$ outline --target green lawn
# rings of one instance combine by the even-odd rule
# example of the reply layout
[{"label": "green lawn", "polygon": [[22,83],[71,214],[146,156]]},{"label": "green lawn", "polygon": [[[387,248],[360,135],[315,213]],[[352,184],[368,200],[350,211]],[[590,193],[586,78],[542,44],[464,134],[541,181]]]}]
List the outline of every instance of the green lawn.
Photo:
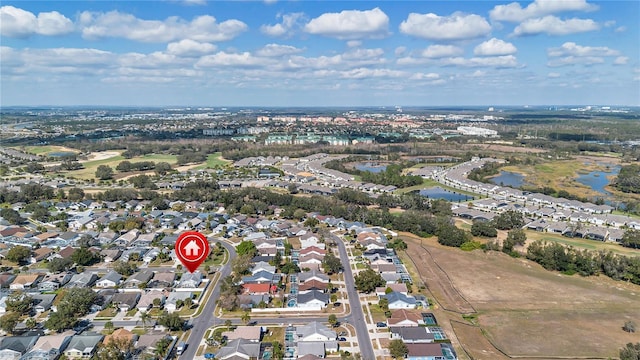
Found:
[{"label": "green lawn", "polygon": [[528,239],[533,240],[542,240],[550,242],[555,242],[581,249],[598,250],[612,251],[612,252],[624,255],[633,255],[640,256],[640,250],[627,248],[617,244],[609,242],[603,242],[594,240],[578,238],[569,238],[561,235],[525,230]]},{"label": "green lawn", "polygon": [[56,152],[73,152],[78,153],[81,151],[74,149],[70,148],[61,146],[49,145],[45,145],[43,146],[34,146],[16,147],[16,149],[24,151],[31,154],[40,155],[45,155],[49,153]]},{"label": "green lawn", "polygon": [[123,161],[136,162],[147,161],[162,162],[166,162],[173,165],[177,163],[177,155],[161,154],[148,154],[146,155],[127,159],[120,155],[115,156],[105,159],[82,162],[84,168],[82,169],[71,171],[67,173],[68,176],[83,179],[91,179],[95,178],[95,173],[99,165],[107,165],[114,169],[114,173],[119,173],[115,169],[119,163]]},{"label": "green lawn", "polygon": [[221,156],[221,152],[216,152],[212,154],[208,154],[207,159],[204,164],[197,167],[194,169],[201,170],[199,169],[215,168],[219,166],[225,166],[231,163],[231,161],[222,158]]}]

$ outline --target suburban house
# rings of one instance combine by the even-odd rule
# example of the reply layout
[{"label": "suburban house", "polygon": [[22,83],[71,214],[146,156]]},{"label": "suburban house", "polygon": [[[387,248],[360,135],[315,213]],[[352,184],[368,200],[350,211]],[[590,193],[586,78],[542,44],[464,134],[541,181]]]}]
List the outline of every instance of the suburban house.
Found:
[{"label": "suburban house", "polygon": [[13,290],[23,290],[35,287],[38,283],[44,276],[40,274],[18,274],[15,278],[11,284],[10,284],[9,288]]},{"label": "suburban house", "polygon": [[314,341],[332,341],[336,339],[336,332],[330,329],[325,325],[319,322],[314,321],[306,325],[296,327],[297,342]]},{"label": "suburban house", "polygon": [[416,360],[456,360],[457,358],[455,354],[451,348],[447,344],[437,343],[415,343],[411,344],[406,344],[408,350],[408,354],[405,359]]},{"label": "suburban house", "polygon": [[165,301],[165,296],[163,292],[159,291],[149,291],[141,294],[140,298],[136,307],[140,311],[147,311],[153,307],[153,303],[155,299],[160,299],[160,305],[162,306]]},{"label": "suburban house", "polygon": [[0,341],[0,359],[18,359],[32,348],[36,342],[39,336],[5,336]]},{"label": "suburban house", "polygon": [[385,298],[388,300],[389,308],[390,310],[397,309],[411,309],[416,308],[417,303],[415,298],[411,296],[404,295],[398,292],[392,292],[382,296],[379,298]]},{"label": "suburban house", "polygon": [[260,359],[260,344],[249,340],[241,339],[237,339],[229,342],[216,353],[216,359],[226,360],[229,359],[237,360],[242,359]]},{"label": "suburban house", "polygon": [[388,290],[386,289],[388,289],[392,290],[389,292],[393,292],[393,291],[401,293],[404,295],[408,295],[408,291],[407,287],[405,283],[392,283],[394,284],[389,284],[383,287],[377,287],[375,291],[377,296],[382,296],[386,294]]},{"label": "suburban house", "polygon": [[164,308],[170,313],[171,313],[177,310],[177,301],[180,300],[184,301],[187,298],[192,298],[193,294],[190,292],[171,292],[167,298],[165,302],[165,306]]},{"label": "suburban house", "polygon": [[405,309],[401,309],[392,311],[391,318],[387,319],[387,323],[390,327],[394,326],[405,327],[416,327],[424,324],[424,320],[421,314],[416,312],[409,311]]},{"label": "suburban house", "polygon": [[72,273],[66,272],[55,274],[47,274],[38,285],[38,290],[44,292],[49,291],[53,291],[57,290],[69,282],[73,275]]},{"label": "suburban house", "polygon": [[158,271],[154,273],[152,280],[148,283],[148,288],[158,288],[156,289],[164,288],[168,288],[173,287],[176,273],[172,272],[164,272]]},{"label": "suburban house", "polygon": [[390,327],[391,339],[398,339],[402,340],[405,344],[424,343],[432,343],[435,341],[434,334],[430,333],[426,327]]},{"label": "suburban house", "polygon": [[55,298],[56,298],[57,294],[34,294],[32,296],[33,304],[33,308],[37,313],[41,313],[50,309],[51,309],[53,303]]},{"label": "suburban house", "polygon": [[102,341],[103,335],[77,335],[73,336],[63,354],[69,359],[90,359],[96,350],[99,343]]},{"label": "suburban house", "polygon": [[103,258],[104,263],[110,263],[117,260],[121,255],[123,251],[116,249],[105,249],[100,252],[100,254]]},{"label": "suburban house", "polygon": [[201,284],[203,279],[203,274],[199,271],[197,271],[193,273],[187,272],[184,273],[181,278],[178,285],[179,288],[196,288]]},{"label": "suburban house", "polygon": [[61,334],[49,335],[40,337],[30,351],[24,355],[22,359],[29,360],[52,360],[57,359],[64,349],[66,348],[72,337],[69,333],[63,333]]},{"label": "suburban house", "polygon": [[168,336],[165,334],[144,334],[139,336],[137,340],[134,344],[134,348],[139,352],[144,354],[148,354],[153,356],[156,344],[162,339]]},{"label": "suburban house", "polygon": [[222,336],[227,338],[228,341],[239,339],[244,339],[253,342],[260,342],[262,338],[262,328],[259,326],[238,326],[232,331],[226,331],[222,333]]},{"label": "suburban house", "polygon": [[329,302],[329,295],[321,291],[316,290],[312,290],[307,292],[298,294],[297,299],[297,307],[304,308],[309,308],[318,307],[322,308],[326,306]]},{"label": "suburban house", "polygon": [[95,273],[88,272],[84,272],[79,274],[74,275],[70,280],[64,287],[70,288],[79,287],[77,288],[90,287],[94,284],[98,277]]},{"label": "suburban house", "polygon": [[112,297],[111,302],[118,307],[119,310],[125,312],[135,308],[136,304],[137,304],[140,297],[141,296],[139,292],[124,292],[122,293],[117,293]]},{"label": "suburban house", "polygon": [[112,270],[111,270],[100,279],[96,282],[96,287],[102,288],[106,288],[115,287],[119,285],[122,279],[122,276],[118,273]]},{"label": "suburban house", "polygon": [[134,274],[127,279],[124,283],[124,288],[139,288],[143,284],[148,284],[151,279],[154,275],[152,271],[148,270],[144,270]]}]

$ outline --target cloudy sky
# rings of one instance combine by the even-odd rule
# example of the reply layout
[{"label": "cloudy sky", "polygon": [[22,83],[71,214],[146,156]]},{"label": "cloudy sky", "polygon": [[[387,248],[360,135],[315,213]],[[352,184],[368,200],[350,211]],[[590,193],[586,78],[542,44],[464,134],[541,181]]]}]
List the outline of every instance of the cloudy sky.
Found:
[{"label": "cloudy sky", "polygon": [[0,105],[189,105],[228,106],[471,105],[602,104],[640,105],[640,1],[537,0],[532,2],[451,1],[232,1],[180,0],[128,2],[118,1],[3,1],[0,10],[0,68],[1,72]]}]

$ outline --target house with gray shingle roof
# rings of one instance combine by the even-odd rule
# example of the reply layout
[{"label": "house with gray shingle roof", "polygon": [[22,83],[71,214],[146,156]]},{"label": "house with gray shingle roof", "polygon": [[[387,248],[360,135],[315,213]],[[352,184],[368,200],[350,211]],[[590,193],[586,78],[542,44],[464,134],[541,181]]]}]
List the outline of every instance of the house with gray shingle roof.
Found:
[{"label": "house with gray shingle roof", "polygon": [[216,354],[216,358],[221,360],[236,359],[256,359],[260,358],[260,343],[251,342],[251,341],[243,339],[237,339],[231,341],[226,345],[219,350]]},{"label": "house with gray shingle roof", "polygon": [[73,359],[89,359],[95,352],[99,343],[103,340],[103,335],[74,335],[70,341],[69,344],[63,354],[68,358]]}]

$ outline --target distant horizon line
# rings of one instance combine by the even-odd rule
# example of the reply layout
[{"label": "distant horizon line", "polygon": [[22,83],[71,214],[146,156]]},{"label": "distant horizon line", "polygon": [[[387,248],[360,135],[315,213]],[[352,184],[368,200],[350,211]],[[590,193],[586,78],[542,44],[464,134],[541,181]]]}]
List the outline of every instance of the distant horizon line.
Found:
[{"label": "distant horizon line", "polygon": [[474,105],[377,105],[183,105],[176,104],[164,105],[119,105],[115,104],[107,105],[93,105],[89,104],[67,105],[44,104],[34,105],[0,105],[0,111],[4,108],[38,108],[42,107],[59,108],[137,108],[240,108],[388,108],[392,109],[397,108],[448,108],[452,107],[461,108],[477,108],[481,107],[492,108],[506,107],[511,108],[518,107],[522,108],[541,107],[614,107],[634,107],[632,108],[640,107],[640,104],[635,105],[607,104],[592,104],[504,104],[496,105],[492,104]]}]

